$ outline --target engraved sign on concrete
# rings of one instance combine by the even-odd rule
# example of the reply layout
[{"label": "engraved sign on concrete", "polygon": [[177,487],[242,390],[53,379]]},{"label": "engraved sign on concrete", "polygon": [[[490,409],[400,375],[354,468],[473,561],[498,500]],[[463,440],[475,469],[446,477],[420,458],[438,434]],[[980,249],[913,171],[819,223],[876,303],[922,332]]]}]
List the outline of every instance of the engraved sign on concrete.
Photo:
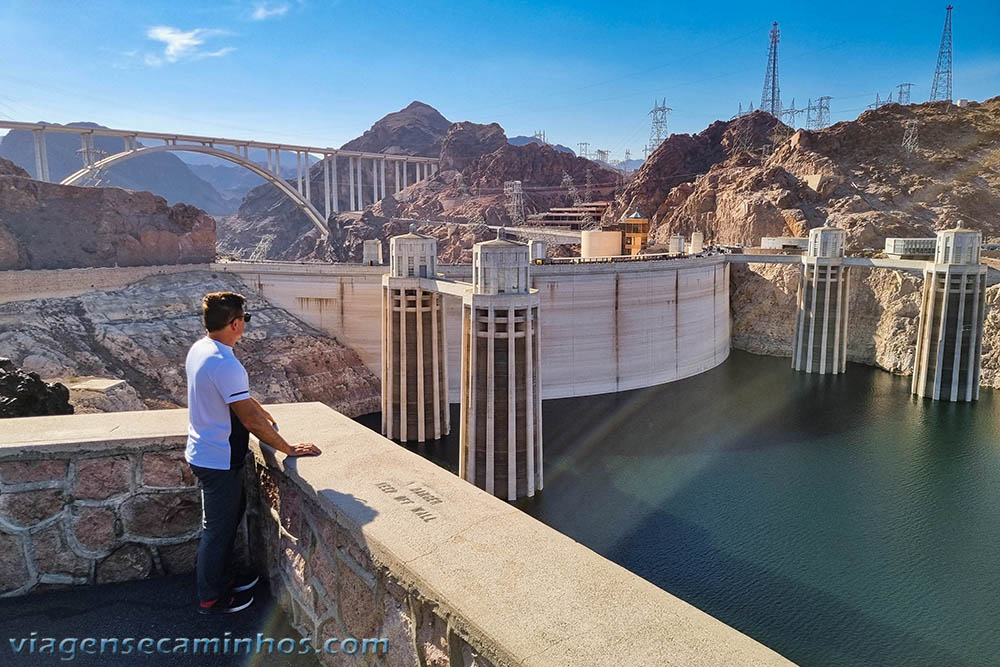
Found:
[{"label": "engraved sign on concrete", "polygon": [[400,485],[386,481],[380,481],[374,485],[379,490],[392,496],[392,500],[402,505],[407,506],[410,512],[425,523],[436,520],[438,516],[427,507],[443,504],[444,499],[430,491],[422,483],[411,481],[404,485]]}]

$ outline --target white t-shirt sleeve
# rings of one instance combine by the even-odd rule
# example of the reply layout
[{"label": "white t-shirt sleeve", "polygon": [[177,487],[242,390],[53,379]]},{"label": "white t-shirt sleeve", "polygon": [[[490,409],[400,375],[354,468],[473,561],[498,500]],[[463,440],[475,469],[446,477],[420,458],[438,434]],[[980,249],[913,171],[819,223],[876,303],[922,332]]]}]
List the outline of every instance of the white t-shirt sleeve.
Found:
[{"label": "white t-shirt sleeve", "polygon": [[236,359],[228,359],[218,367],[213,377],[216,387],[226,404],[250,398],[248,374],[242,365]]}]

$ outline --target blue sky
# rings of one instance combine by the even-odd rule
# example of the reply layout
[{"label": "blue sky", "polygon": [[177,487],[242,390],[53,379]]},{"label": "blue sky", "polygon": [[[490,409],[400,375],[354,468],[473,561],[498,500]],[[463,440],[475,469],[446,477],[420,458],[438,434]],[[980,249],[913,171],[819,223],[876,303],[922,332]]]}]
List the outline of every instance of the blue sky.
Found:
[{"label": "blue sky", "polygon": [[[698,132],[715,119],[732,117],[739,102],[759,104],[771,22],[780,26],[779,71],[783,102],[804,108],[807,98],[830,94],[833,121],[855,118],[880,93],[884,98],[899,82],[913,82],[913,101],[927,100],[945,16],[944,2],[716,3],[519,3],[364,2],[319,0],[120,1],[0,0],[0,118],[57,122],[89,120],[110,126],[338,146],[361,133],[376,119],[417,99],[431,104],[452,121],[500,122],[510,136],[545,130],[549,140],[573,147],[583,140],[620,158],[627,147],[638,158],[649,137],[649,111],[655,98],[667,97],[670,132]],[[954,96],[980,100],[1000,93],[1000,2],[958,2],[954,11]]]}]

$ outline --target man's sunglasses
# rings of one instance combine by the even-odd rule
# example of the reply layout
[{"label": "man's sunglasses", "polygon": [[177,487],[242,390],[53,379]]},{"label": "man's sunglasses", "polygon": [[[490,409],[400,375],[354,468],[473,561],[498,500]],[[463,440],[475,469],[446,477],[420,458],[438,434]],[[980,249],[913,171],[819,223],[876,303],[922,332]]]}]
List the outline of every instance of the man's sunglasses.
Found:
[{"label": "man's sunglasses", "polygon": [[244,313],[241,315],[239,315],[231,320],[230,319],[230,324],[235,321],[242,318],[244,322],[249,323],[251,320],[251,313]]}]

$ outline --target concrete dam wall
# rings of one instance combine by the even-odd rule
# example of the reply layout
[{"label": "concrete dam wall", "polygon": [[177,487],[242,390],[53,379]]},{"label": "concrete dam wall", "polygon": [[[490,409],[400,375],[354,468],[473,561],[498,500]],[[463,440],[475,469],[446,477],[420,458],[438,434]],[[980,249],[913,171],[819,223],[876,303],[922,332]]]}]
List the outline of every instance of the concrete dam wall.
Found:
[{"label": "concrete dam wall", "polygon": [[[730,347],[729,268],[722,257],[662,261],[531,266],[531,282],[540,295],[542,398],[549,399],[590,395],[634,389],[668,382],[707,371],[727,359]],[[374,373],[380,373],[380,342],[381,276],[388,270],[386,266],[214,263],[211,269],[235,273],[270,301],[355,349]],[[445,298],[450,401],[459,401],[461,303],[458,298]],[[447,279],[471,281],[471,265],[438,266]]]}]

